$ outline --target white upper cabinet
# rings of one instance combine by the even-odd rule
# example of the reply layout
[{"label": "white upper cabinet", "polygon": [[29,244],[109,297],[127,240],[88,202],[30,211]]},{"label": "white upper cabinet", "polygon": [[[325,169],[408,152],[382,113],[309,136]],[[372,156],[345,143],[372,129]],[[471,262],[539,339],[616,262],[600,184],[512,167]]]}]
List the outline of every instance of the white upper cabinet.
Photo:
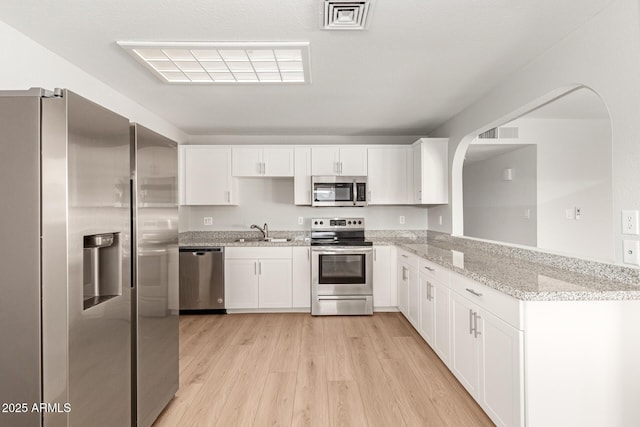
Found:
[{"label": "white upper cabinet", "polygon": [[182,205],[235,205],[235,182],[231,175],[231,148],[208,146],[183,146],[179,148],[181,153],[180,166],[180,200]]},{"label": "white upper cabinet", "polygon": [[297,146],[294,150],[294,162],[295,166],[294,183],[294,203],[297,205],[311,205],[312,202],[311,197],[311,148],[307,146]]},{"label": "white upper cabinet", "polygon": [[265,147],[245,146],[237,146],[232,148],[232,175],[238,177],[292,177],[294,174],[294,151],[293,147],[266,146]]},{"label": "white upper cabinet", "polygon": [[413,195],[410,189],[413,177],[413,172],[412,151],[410,146],[370,146],[368,149],[368,169],[367,180],[368,192],[367,197],[369,205],[390,205],[413,204]]},{"label": "white upper cabinet", "polygon": [[367,146],[314,146],[312,149],[312,175],[333,176],[367,176]]},{"label": "white upper cabinet", "polygon": [[421,138],[413,144],[413,204],[444,204],[448,203],[448,139],[444,138]]}]

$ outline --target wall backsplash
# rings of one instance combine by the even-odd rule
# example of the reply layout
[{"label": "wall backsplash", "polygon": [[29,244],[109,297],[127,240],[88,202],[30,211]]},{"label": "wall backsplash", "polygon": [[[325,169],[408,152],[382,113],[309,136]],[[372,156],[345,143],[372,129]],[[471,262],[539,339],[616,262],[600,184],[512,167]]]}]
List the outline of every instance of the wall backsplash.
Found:
[{"label": "wall backsplash", "polygon": [[[356,216],[366,218],[366,228],[373,229],[413,230],[427,228],[427,207],[405,206],[371,206],[359,208],[315,208],[308,206],[294,206],[293,178],[241,178],[238,182],[238,194],[239,206],[180,206],[180,231],[248,230],[251,224],[262,224],[267,222],[271,230],[308,230],[310,226],[310,219],[316,217],[335,217]],[[203,217],[213,217],[212,226],[204,226]],[[399,216],[405,216],[405,224],[399,224]],[[298,225],[298,217],[304,217],[303,225]]]}]

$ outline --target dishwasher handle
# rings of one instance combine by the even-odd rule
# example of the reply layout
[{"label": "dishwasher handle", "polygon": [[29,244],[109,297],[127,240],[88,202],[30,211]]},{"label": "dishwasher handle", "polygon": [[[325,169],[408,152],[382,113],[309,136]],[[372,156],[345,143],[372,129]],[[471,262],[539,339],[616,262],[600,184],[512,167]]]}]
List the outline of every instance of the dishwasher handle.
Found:
[{"label": "dishwasher handle", "polygon": [[198,248],[190,247],[192,248],[187,247],[179,248],[179,252],[190,252],[194,254],[195,257],[195,255],[200,256],[204,255],[209,252],[215,252],[217,253],[224,252],[224,247],[196,247]]}]

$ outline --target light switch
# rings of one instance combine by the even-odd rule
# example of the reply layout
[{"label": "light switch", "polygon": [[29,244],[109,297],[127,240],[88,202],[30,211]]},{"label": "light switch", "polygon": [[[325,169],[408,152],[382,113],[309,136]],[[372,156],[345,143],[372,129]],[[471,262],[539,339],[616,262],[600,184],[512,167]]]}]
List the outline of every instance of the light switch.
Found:
[{"label": "light switch", "polygon": [[622,234],[636,235],[640,234],[639,229],[639,214],[638,210],[622,210]]},{"label": "light switch", "polygon": [[634,240],[623,240],[623,252],[624,250],[623,259],[624,263],[631,264],[640,265],[640,241]]},{"label": "light switch", "polygon": [[203,217],[203,224],[206,225],[212,225],[212,217]]}]

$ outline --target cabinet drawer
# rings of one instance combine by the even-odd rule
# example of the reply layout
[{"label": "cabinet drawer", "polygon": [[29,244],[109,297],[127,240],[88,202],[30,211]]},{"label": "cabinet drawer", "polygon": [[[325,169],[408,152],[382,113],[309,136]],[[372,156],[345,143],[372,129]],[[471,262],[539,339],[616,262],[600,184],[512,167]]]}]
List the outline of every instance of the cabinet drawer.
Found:
[{"label": "cabinet drawer", "polygon": [[291,259],[292,253],[291,247],[225,247],[225,258],[228,259]]},{"label": "cabinet drawer", "polygon": [[449,285],[450,274],[449,270],[441,266],[427,260],[420,258],[419,263],[419,271],[429,277],[445,285]]},{"label": "cabinet drawer", "polygon": [[514,298],[473,280],[455,273],[451,273],[450,282],[450,288],[454,291],[481,307],[490,312],[507,323],[522,331],[521,310],[521,301]]},{"label": "cabinet drawer", "polygon": [[413,267],[417,270],[418,269],[419,259],[416,255],[406,251],[399,248],[397,250],[398,257],[398,261],[408,265],[409,267]]}]

